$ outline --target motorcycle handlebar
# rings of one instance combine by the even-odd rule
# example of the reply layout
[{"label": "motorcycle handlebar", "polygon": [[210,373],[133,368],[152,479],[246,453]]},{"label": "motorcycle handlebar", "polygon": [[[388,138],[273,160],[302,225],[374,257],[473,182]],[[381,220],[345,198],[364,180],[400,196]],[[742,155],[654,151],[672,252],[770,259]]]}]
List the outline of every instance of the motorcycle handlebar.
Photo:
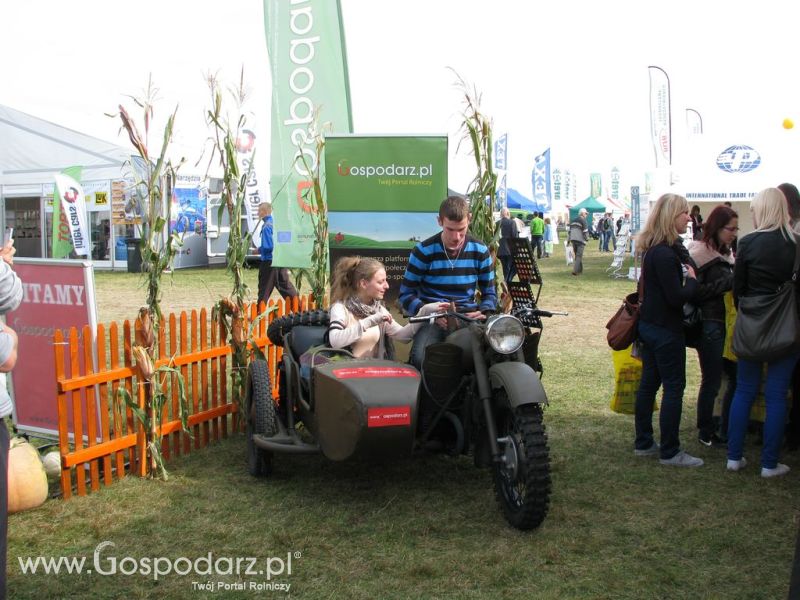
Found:
[{"label": "motorcycle handlebar", "polygon": [[[415,316],[408,319],[409,323],[432,322],[439,318],[453,316],[470,323],[480,321],[480,319],[475,319],[467,316],[461,313],[450,311],[443,311],[423,316]],[[539,309],[523,309],[524,315],[529,315],[541,317],[564,316],[568,316],[569,312],[547,311]]]},{"label": "motorcycle handlebar", "polygon": [[408,319],[409,323],[432,322],[438,318],[447,317],[456,317],[469,323],[478,321],[478,319],[474,319],[460,313],[451,311],[443,311],[434,313],[424,316],[415,316]]}]

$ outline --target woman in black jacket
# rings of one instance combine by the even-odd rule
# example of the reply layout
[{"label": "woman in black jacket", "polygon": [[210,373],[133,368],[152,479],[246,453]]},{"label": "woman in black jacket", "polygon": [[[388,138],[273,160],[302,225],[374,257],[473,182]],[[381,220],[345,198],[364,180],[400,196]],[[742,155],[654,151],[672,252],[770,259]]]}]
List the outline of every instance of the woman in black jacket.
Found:
[{"label": "woman in black jacket", "polygon": [[[734,261],[731,245],[738,232],[738,214],[729,207],[721,205],[713,209],[705,222],[702,240],[693,242],[688,249],[696,267],[699,287],[695,302],[700,307],[702,318],[702,331],[696,343],[702,378],[698,396],[697,413],[698,436],[700,443],[707,446],[720,445],[725,441],[717,433],[713,417],[714,403],[720,387],[723,368],[723,355],[726,333],[724,294],[732,289]],[[721,423],[723,436],[726,436],[730,398],[726,394],[727,402],[723,407]]]},{"label": "woman in black jacket", "polygon": [[[734,299],[737,304],[741,297],[774,294],[782,285],[791,283],[797,246],[796,237],[792,229],[784,195],[778,188],[767,188],[756,195],[751,204],[755,230],[739,240],[734,277]],[[789,471],[789,467],[778,462],[786,415],[786,399],[792,373],[800,353],[794,352],[787,356],[768,362],[764,389],[766,409],[761,456],[761,476],[768,477],[784,475]],[[731,405],[728,438],[727,470],[738,471],[747,464],[743,454],[743,445],[751,408],[761,385],[764,363],[739,357],[738,363],[736,392]]]},{"label": "woman in black jacket", "polygon": [[[704,462],[680,449],[679,433],[685,378],[686,355],[683,322],[683,306],[685,302],[693,300],[697,287],[694,270],[687,250],[679,237],[686,232],[690,218],[688,204],[684,197],[673,194],[665,194],[658,199],[643,230],[636,239],[636,251],[642,254],[642,301],[638,325],[638,333],[642,362],[642,375],[635,405],[635,455],[640,456],[660,455],[660,464],[687,467],[701,466]],[[652,414],[657,391],[663,384],[663,393],[659,420],[661,439],[660,448],[653,438]]]}]

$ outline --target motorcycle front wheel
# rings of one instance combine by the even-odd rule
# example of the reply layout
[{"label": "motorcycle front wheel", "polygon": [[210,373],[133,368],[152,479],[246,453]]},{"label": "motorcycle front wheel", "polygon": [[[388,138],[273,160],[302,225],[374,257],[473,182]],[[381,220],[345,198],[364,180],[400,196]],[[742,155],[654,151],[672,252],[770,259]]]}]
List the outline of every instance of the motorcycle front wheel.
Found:
[{"label": "motorcycle front wheel", "polygon": [[551,487],[549,451],[541,406],[536,404],[510,408],[506,398],[496,399],[505,401],[498,405],[506,407],[497,417],[498,438],[501,442],[502,461],[494,464],[494,481],[496,497],[508,523],[517,529],[528,530],[536,528],[543,522],[548,510]]}]

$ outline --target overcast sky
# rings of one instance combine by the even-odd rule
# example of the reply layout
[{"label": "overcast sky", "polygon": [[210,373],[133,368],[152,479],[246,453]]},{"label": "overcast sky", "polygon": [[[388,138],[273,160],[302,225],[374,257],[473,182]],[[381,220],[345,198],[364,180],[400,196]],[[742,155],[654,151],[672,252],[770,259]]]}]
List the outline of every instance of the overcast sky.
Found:
[{"label": "overcast sky", "polygon": [[[679,163],[685,132],[684,108],[691,107],[701,112],[707,136],[733,131],[757,132],[760,137],[800,135],[780,127],[785,116],[800,121],[800,73],[797,35],[800,4],[786,1],[624,1],[402,0],[342,0],[355,131],[359,133],[446,133],[450,135],[450,186],[463,191],[473,174],[465,147],[458,151],[461,99],[450,66],[482,92],[484,112],[492,118],[496,135],[509,133],[509,185],[530,197],[533,156],[550,146],[554,166],[578,171],[580,193],[588,192],[588,172],[604,172],[605,186],[612,165],[622,169],[623,185],[643,184],[645,171],[655,166],[649,134],[647,65],[661,65],[671,77],[674,156]],[[203,116],[208,96],[203,73],[217,70],[225,80],[234,82],[242,65],[252,90],[250,105],[266,138],[270,85],[260,0],[109,2],[105,0],[34,0],[19,2],[0,2],[0,103],[125,146],[117,121],[104,117],[130,94],[140,93],[150,72],[161,91],[160,116],[180,103],[175,140],[192,165],[199,156],[206,134]],[[203,167],[186,167],[184,171],[203,172]],[[265,160],[269,149],[263,146],[260,157]]]}]

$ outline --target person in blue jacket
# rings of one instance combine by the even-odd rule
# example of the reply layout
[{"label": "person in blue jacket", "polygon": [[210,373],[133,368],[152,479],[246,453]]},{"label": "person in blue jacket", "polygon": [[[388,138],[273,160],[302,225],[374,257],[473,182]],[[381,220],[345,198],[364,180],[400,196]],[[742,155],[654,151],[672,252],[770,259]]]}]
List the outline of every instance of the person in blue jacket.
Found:
[{"label": "person in blue jacket", "polygon": [[262,221],[260,236],[260,259],[258,281],[258,300],[267,303],[275,287],[284,299],[298,296],[298,292],[291,282],[288,269],[280,267],[272,268],[273,249],[274,245],[273,238],[273,226],[272,207],[271,203],[264,202],[259,205],[259,217]]}]

